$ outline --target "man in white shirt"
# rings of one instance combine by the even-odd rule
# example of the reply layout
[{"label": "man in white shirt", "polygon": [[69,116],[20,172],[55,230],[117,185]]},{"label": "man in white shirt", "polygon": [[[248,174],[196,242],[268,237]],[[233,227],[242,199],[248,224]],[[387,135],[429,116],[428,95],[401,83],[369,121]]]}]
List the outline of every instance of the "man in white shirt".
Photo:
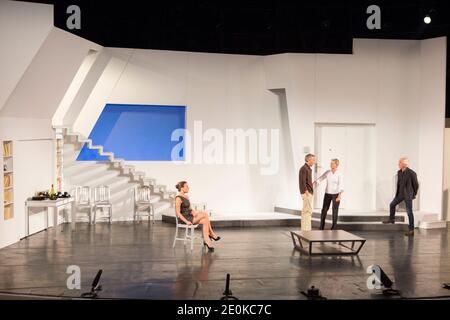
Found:
[{"label": "man in white shirt", "polygon": [[322,209],[321,216],[320,230],[324,230],[325,225],[325,221],[331,202],[333,203],[332,208],[332,225],[331,229],[333,230],[337,227],[338,212],[339,206],[343,191],[344,191],[343,176],[338,169],[339,163],[339,159],[332,159],[330,164],[331,170],[329,170],[324,173],[314,182],[314,186],[316,186],[322,181],[326,179],[327,183]]}]

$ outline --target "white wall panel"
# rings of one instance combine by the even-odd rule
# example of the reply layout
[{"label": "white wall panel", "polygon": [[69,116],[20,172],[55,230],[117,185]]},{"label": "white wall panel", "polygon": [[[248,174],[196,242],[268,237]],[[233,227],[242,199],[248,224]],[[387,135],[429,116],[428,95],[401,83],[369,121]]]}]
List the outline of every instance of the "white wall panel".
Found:
[{"label": "white wall panel", "polygon": [[0,0],[0,61],[0,110],[2,109],[10,94],[11,94],[42,44],[53,27],[53,6],[44,4],[32,3],[27,3],[19,1],[12,1]]}]

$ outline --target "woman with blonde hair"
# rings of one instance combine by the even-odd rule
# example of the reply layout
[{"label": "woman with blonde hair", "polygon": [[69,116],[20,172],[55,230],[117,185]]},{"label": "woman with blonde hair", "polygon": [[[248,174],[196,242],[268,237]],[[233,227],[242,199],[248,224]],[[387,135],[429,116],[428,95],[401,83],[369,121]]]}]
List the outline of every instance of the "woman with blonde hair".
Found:
[{"label": "woman with blonde hair", "polygon": [[339,163],[339,159],[332,159],[330,165],[330,170],[328,170],[319,177],[314,183],[315,187],[322,181],[326,179],[327,180],[327,184],[324,197],[321,215],[320,230],[324,230],[325,225],[325,221],[331,202],[333,203],[332,210],[332,224],[331,229],[334,230],[337,225],[339,205],[341,200],[342,194],[344,190],[343,177],[342,173],[338,169]]},{"label": "woman with blonde hair", "polygon": [[187,193],[189,192],[189,184],[185,181],[179,181],[175,187],[179,192],[175,199],[175,208],[177,216],[182,222],[188,225],[197,224],[203,225],[203,243],[206,248],[210,251],[214,251],[211,240],[219,241],[221,238],[215,234],[213,230],[210,222],[208,213],[204,212],[198,211],[193,210]]}]

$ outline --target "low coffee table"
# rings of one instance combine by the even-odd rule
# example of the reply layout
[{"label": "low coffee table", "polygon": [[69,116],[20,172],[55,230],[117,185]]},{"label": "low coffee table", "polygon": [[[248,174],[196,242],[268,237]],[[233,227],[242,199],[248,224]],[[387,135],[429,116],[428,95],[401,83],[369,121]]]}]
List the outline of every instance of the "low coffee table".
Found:
[{"label": "low coffee table", "polygon": [[[294,248],[304,253],[311,255],[357,255],[367,240],[348,232],[341,230],[312,230],[310,231],[290,231],[294,247]],[[332,252],[313,252],[313,244],[318,243],[324,244],[327,243],[338,243],[340,250]],[[357,248],[355,250],[355,244],[358,244]]]}]

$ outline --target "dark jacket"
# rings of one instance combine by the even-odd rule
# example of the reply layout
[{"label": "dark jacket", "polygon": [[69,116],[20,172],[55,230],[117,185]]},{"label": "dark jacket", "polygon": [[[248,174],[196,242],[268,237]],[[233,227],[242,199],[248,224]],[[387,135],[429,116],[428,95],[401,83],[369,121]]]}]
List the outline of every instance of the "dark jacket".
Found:
[{"label": "dark jacket", "polygon": [[299,174],[299,183],[300,193],[303,194],[307,191],[311,194],[313,194],[312,170],[306,163],[305,163],[300,169]]},{"label": "dark jacket", "polygon": [[403,172],[400,169],[397,173],[397,184],[396,197],[402,197],[408,200],[415,199],[419,188],[419,184],[417,179],[417,175],[412,169],[406,168]]}]

